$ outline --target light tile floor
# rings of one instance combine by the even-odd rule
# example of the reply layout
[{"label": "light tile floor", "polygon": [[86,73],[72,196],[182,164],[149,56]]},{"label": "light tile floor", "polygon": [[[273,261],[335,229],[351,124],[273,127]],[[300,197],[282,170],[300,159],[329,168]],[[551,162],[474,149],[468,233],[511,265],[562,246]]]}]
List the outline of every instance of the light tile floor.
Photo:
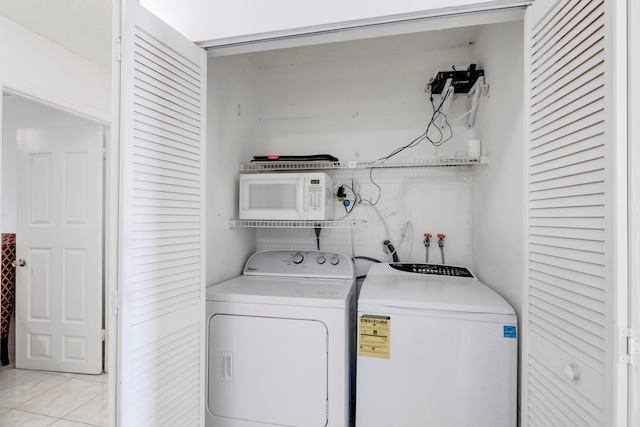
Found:
[{"label": "light tile floor", "polygon": [[107,427],[108,417],[107,410],[108,404],[107,375],[87,375],[15,369],[13,355],[11,355],[12,364],[0,368],[0,427],[38,427],[43,426],[66,427],[85,427],[92,426]]}]

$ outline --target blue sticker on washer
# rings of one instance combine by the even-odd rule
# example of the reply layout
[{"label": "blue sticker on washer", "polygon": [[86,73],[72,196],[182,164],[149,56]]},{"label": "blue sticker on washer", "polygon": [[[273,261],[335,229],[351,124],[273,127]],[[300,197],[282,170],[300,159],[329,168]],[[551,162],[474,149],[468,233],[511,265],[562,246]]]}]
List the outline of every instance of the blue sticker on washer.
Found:
[{"label": "blue sticker on washer", "polygon": [[504,325],[503,328],[503,334],[504,338],[517,338],[517,327],[515,326]]}]

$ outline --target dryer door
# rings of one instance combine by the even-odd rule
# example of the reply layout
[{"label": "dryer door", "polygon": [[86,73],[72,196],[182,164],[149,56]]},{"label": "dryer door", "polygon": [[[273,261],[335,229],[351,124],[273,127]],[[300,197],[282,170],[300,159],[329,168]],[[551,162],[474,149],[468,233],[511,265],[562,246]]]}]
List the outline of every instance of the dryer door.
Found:
[{"label": "dryer door", "polygon": [[328,381],[327,356],[328,329],[321,321],[251,316],[216,314],[210,318],[209,357],[209,409],[214,416],[226,419],[225,425],[235,425],[231,420],[241,420],[272,425],[301,426],[325,426],[327,422],[327,385]]}]

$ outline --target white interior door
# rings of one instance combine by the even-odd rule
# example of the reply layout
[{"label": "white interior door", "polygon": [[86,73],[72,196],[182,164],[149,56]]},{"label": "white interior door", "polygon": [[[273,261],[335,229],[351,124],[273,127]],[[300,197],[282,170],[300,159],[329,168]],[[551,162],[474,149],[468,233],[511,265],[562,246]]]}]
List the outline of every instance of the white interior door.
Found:
[{"label": "white interior door", "polygon": [[47,129],[22,129],[18,130],[17,237],[16,256],[18,260],[16,295],[16,368],[96,374],[102,372],[102,302],[103,298],[102,247],[103,155],[104,131],[99,125],[94,127]]},{"label": "white interior door", "polygon": [[526,27],[528,104],[527,189],[527,264],[525,298],[523,310],[522,426],[627,426],[627,363],[626,350],[628,273],[627,268],[627,242],[626,35],[625,3],[612,0],[537,0],[527,11]]},{"label": "white interior door", "polygon": [[121,25],[120,34],[122,41],[120,67],[114,67],[114,98],[119,100],[112,128],[119,152],[120,210],[117,290],[120,300],[117,316],[118,331],[116,412],[118,426],[196,426],[204,424],[206,327],[205,318],[205,257],[204,118],[206,70],[206,53],[142,7],[134,0],[122,0],[122,15],[115,6],[114,22]]}]

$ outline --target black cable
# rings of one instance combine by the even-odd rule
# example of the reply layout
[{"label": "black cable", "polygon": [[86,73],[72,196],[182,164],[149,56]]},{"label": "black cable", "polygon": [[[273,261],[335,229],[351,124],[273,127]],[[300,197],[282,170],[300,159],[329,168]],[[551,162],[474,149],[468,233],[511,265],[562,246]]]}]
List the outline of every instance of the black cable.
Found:
[{"label": "black cable", "polygon": [[[346,213],[349,214],[352,212],[356,205],[357,205],[361,202],[361,198],[359,194],[351,187],[345,184],[341,184],[345,187],[350,190],[353,194],[355,199],[353,203],[351,205],[351,209],[349,209],[343,202],[343,205],[345,208]],[[353,187],[353,182],[352,185]]]},{"label": "black cable", "polygon": [[315,233],[317,242],[317,249],[320,250],[320,237],[321,229],[320,227],[316,227],[315,229]]},{"label": "black cable", "polygon": [[376,263],[380,263],[383,262],[377,259],[365,256],[357,256],[353,258],[356,259],[361,259],[369,261]]},{"label": "black cable", "polygon": [[391,153],[385,157],[379,158],[378,161],[382,161],[383,162],[396,155],[408,148],[412,148],[412,147],[416,146],[426,138],[426,133],[423,133],[408,144],[402,147],[398,148]]},{"label": "black cable", "polygon": [[[425,132],[424,132],[406,145],[398,148],[393,151],[387,156],[379,158],[378,161],[383,162],[398,154],[408,148],[412,148],[416,146],[425,139],[429,141],[433,146],[437,147],[443,144],[452,138],[453,134],[451,126],[447,119],[447,116],[441,110],[446,100],[451,96],[448,91],[441,100],[439,105],[436,107],[434,103],[433,95],[430,95],[430,100],[433,111],[431,118],[428,123]],[[443,116],[449,132],[449,137],[445,139],[445,134],[435,123],[438,117]],[[429,137],[429,132],[432,126],[434,126],[440,135],[437,141]]]},{"label": "black cable", "polygon": [[[434,111],[425,132],[425,137],[433,146],[438,147],[443,144],[447,141],[451,139],[453,135],[452,129],[449,122],[448,122],[446,114],[441,111],[442,107],[447,99],[450,95],[449,92],[447,92],[436,109],[432,94],[430,97],[431,104]],[[446,124],[449,130],[449,137],[444,140],[444,133],[435,123],[438,117],[443,116]],[[439,139],[435,141],[429,137],[429,130],[433,124],[440,135]]]}]

